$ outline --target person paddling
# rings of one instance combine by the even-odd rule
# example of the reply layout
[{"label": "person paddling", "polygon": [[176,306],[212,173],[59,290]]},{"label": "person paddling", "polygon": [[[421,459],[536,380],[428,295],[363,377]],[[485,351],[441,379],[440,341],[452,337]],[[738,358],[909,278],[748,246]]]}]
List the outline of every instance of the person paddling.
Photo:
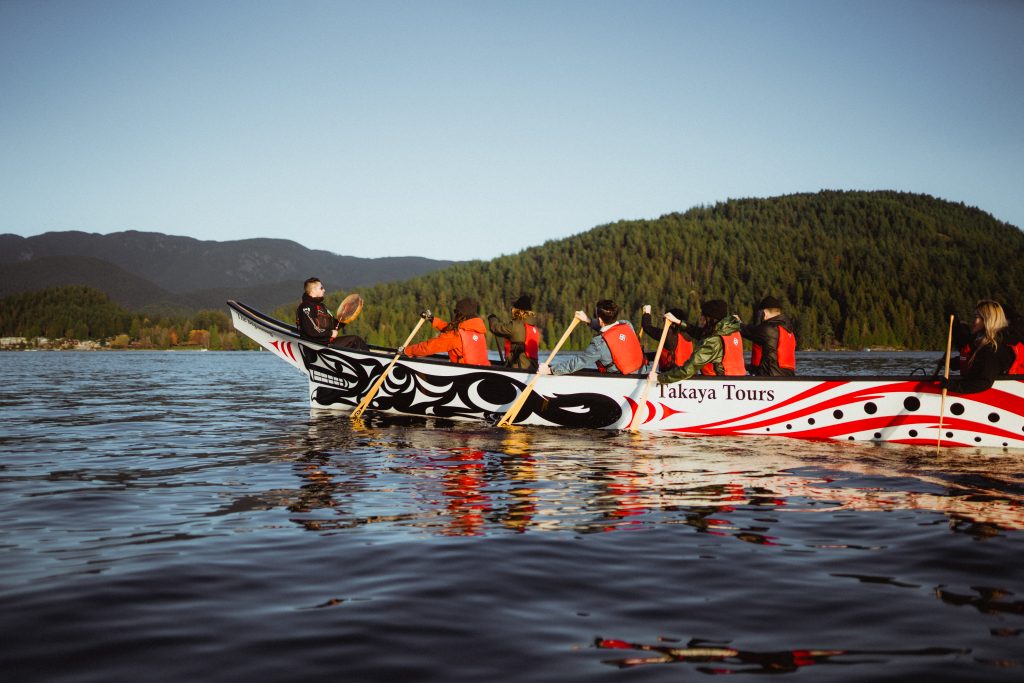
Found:
[{"label": "person paddling", "polygon": [[[692,324],[685,322],[687,318],[686,311],[680,308],[671,308],[668,312],[681,322],[671,324],[658,364],[659,371],[665,371],[671,368],[683,365],[692,354],[694,346],[698,340],[694,335]],[[643,313],[641,321],[641,328],[647,335],[654,339],[659,339],[662,333],[662,328],[652,324],[651,305],[643,305]],[[655,352],[649,352],[648,357]]]},{"label": "person paddling", "polygon": [[710,300],[701,304],[699,324],[704,334],[690,358],[680,367],[671,369],[658,375],[658,384],[669,384],[690,378],[696,374],[738,376],[746,374],[743,359],[742,339],[739,333],[741,322],[737,316],[728,314],[728,304],[723,300]]},{"label": "person paddling", "polygon": [[1003,308],[999,303],[989,300],[982,300],[977,303],[971,330],[973,337],[961,357],[959,378],[939,378],[940,387],[952,393],[964,394],[977,393],[987,390],[992,386],[996,377],[1006,374],[1014,363],[1015,354],[1006,337],[1008,324]]},{"label": "person paddling", "polygon": [[447,352],[451,362],[460,364],[483,365],[490,365],[486,337],[486,328],[484,322],[479,316],[479,304],[477,300],[466,297],[456,303],[452,322],[447,322],[435,316],[428,309],[420,313],[421,317],[430,322],[434,328],[440,331],[439,335],[429,340],[398,349],[399,353],[409,357],[421,357]]},{"label": "person paddling", "polygon": [[779,300],[772,296],[766,296],[757,304],[755,321],[749,325],[742,325],[740,330],[742,337],[752,342],[752,351],[748,369],[750,374],[760,376],[792,376],[796,374],[796,340],[792,324],[782,309],[782,305]]},{"label": "person paddling", "polygon": [[495,315],[488,316],[488,326],[492,334],[502,339],[504,344],[504,362],[506,367],[524,369],[535,371],[538,366],[540,339],[540,332],[537,326],[531,297],[524,293],[511,305],[511,320],[507,322],[502,321]]},{"label": "person paddling", "polygon": [[[602,372],[628,374],[637,373],[643,366],[645,361],[641,344],[632,324],[627,320],[617,319],[620,307],[612,301],[606,299],[598,301],[595,307],[595,322],[601,324],[589,346],[580,354],[566,358],[552,365],[543,362],[538,368],[538,374],[549,375],[559,375],[570,374],[586,368],[596,368]],[[576,311],[575,317],[586,324],[591,325],[591,318],[583,311]]]}]

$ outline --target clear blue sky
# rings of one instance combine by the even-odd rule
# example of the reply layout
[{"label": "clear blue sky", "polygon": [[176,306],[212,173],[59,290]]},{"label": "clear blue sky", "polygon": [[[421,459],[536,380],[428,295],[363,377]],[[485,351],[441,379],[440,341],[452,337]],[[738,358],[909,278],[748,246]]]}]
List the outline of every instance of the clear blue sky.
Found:
[{"label": "clear blue sky", "polygon": [[133,229],[220,240],[278,236],[338,253],[366,257],[413,255],[450,259],[493,258],[621,219],[648,218],[730,198],[770,196],[823,189],[890,189],[925,193],[979,207],[1016,226],[1024,225],[1024,7],[1020,0],[562,1],[429,1],[385,2],[219,0],[1,0],[0,5],[0,231],[26,236],[69,228],[102,233]]}]

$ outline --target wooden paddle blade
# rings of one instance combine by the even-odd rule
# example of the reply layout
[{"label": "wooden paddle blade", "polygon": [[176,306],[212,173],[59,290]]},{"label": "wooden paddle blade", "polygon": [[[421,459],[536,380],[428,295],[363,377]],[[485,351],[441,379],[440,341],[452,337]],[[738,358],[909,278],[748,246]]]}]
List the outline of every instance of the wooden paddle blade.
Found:
[{"label": "wooden paddle blade", "polygon": [[346,324],[350,323],[356,319],[361,312],[364,304],[364,301],[360,295],[354,293],[347,296],[342,302],[337,310],[336,317],[341,323]]},{"label": "wooden paddle blade", "polygon": [[[354,419],[361,417],[383,384],[392,369],[401,357],[401,352],[396,352],[394,357],[354,410],[350,417]],[[424,318],[420,318],[410,334],[402,345],[403,348],[409,345],[424,322]]]},{"label": "wooden paddle blade", "polygon": [[[540,376],[536,374],[520,395],[512,404],[505,414],[498,422],[498,426],[506,427],[511,426],[533,388]],[[580,320],[574,317],[572,321],[549,355],[545,362],[548,366],[555,357],[558,351],[568,338]]]},{"label": "wooden paddle blade", "polygon": [[497,424],[498,426],[505,427],[511,426],[518,414],[521,410],[538,379],[540,375],[535,375],[534,377],[515,400],[506,413]]}]

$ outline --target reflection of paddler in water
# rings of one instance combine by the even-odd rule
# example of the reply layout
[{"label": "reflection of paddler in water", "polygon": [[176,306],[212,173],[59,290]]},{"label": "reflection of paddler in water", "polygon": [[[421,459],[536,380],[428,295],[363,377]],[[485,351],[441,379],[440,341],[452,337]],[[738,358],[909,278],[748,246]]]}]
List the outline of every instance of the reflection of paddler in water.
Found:
[{"label": "reflection of paddler in water", "polygon": [[444,486],[443,493],[447,500],[446,508],[451,518],[444,531],[445,535],[464,536],[480,535],[483,531],[485,522],[485,513],[492,510],[488,499],[484,492],[484,451],[461,448],[452,451],[448,461],[455,464],[446,468],[443,477]]},{"label": "reflection of paddler in water", "polygon": [[[330,460],[330,456],[324,453],[313,452],[304,456],[295,462],[297,473],[306,482],[300,486],[297,496],[288,503],[287,508],[290,512],[306,513],[319,509],[336,509],[335,495],[339,488],[332,475],[325,469]],[[292,519],[309,530],[318,531],[334,526],[338,523],[312,519]]]},{"label": "reflection of paddler in water", "polygon": [[289,490],[285,508],[294,513],[308,513],[318,510],[332,510],[334,516],[331,520],[291,518],[297,523],[312,531],[337,528],[352,523],[348,516],[351,511],[339,503],[360,492],[365,488],[364,477],[353,476],[349,468],[357,468],[355,474],[365,473],[360,461],[344,461],[358,464],[341,465],[330,455],[335,452],[346,452],[352,448],[351,435],[339,429],[335,417],[321,416],[311,421],[306,436],[293,445],[292,450],[294,454],[293,467],[301,483],[298,490]]},{"label": "reflection of paddler in water", "polygon": [[522,430],[506,430],[502,445],[504,456],[501,460],[502,471],[510,482],[509,494],[511,498],[505,511],[497,514],[497,518],[503,526],[521,533],[529,527],[535,515],[538,498],[536,488],[527,485],[536,483],[536,462],[532,452],[529,432]]},{"label": "reflection of paddler in water", "polygon": [[724,666],[713,671],[718,674],[765,673],[792,673],[803,667],[825,663],[840,664],[845,663],[831,660],[847,656],[882,655],[887,656],[922,656],[953,655],[966,654],[964,650],[936,647],[913,650],[856,650],[834,649],[799,649],[772,651],[742,650],[706,641],[692,640],[684,647],[676,647],[663,643],[655,645],[597,637],[594,645],[601,650],[633,650],[652,653],[653,656],[633,656],[605,662],[623,668],[642,665],[682,662],[701,663],[719,663]]},{"label": "reflection of paddler in water", "polygon": [[[651,494],[641,482],[647,478],[645,473],[625,470],[617,470],[607,473],[608,479],[603,485],[612,506],[601,514],[610,520],[622,520],[632,517],[642,515],[650,510]],[[616,523],[605,527],[603,531],[613,531],[619,528]]]}]

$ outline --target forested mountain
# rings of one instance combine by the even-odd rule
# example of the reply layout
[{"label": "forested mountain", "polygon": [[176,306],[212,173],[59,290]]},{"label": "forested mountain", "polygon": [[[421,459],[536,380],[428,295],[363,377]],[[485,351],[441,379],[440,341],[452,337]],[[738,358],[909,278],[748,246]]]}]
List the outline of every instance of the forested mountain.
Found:
[{"label": "forested mountain", "polygon": [[[472,295],[481,301],[483,313],[507,314],[509,303],[521,293],[532,294],[547,344],[552,346],[570,322],[575,309],[591,311],[596,300],[609,297],[619,303],[625,316],[638,323],[642,304],[651,303],[657,313],[678,305],[697,318],[697,301],[721,297],[742,317],[749,320],[753,304],[769,293],[782,300],[796,323],[800,348],[883,346],[944,349],[947,329],[942,310],[949,303],[966,317],[977,299],[988,297],[1016,306],[1024,305],[1024,232],[977,209],[923,195],[884,191],[866,192],[825,191],[763,199],[732,200],[650,220],[618,222],[490,261],[462,263],[414,279],[357,289],[367,301],[363,314],[347,331],[365,336],[372,343],[395,345],[406,337],[423,307],[449,317],[456,298]],[[580,348],[590,340],[587,331],[576,332],[566,348]],[[275,313],[290,321],[294,309],[283,306]],[[328,300],[337,302],[347,291],[340,291]]]},{"label": "forested mountain", "polygon": [[[637,323],[642,304],[650,303],[658,314],[670,307],[684,307],[695,320],[700,299],[723,298],[746,320],[755,302],[769,293],[782,300],[796,324],[800,349],[875,346],[944,350],[947,326],[942,309],[948,304],[967,317],[979,298],[993,298],[1011,307],[1024,306],[1024,233],[980,210],[921,194],[827,191],[763,199],[732,200],[650,220],[617,222],[489,261],[459,263],[419,277],[367,287],[348,286],[324,269],[320,274],[334,290],[327,302],[335,307],[344,295],[356,290],[367,300],[362,315],[347,330],[377,344],[394,346],[405,339],[424,307],[447,319],[457,298],[473,295],[482,302],[482,313],[507,314],[509,303],[523,293],[532,294],[548,347],[558,340],[577,308],[591,311],[596,300],[609,297],[620,303],[624,316]],[[0,334],[14,336],[107,336],[121,324],[127,343],[171,347],[207,330],[223,349],[247,346],[230,332],[223,302],[230,297],[259,307],[290,323],[299,299],[298,285],[308,271],[301,271],[276,309],[247,297],[245,288],[224,287],[209,310],[176,318],[140,314],[130,304],[121,309],[99,293],[75,287],[28,293],[0,300]],[[148,284],[127,269],[107,268],[105,276],[152,299],[187,295]],[[88,253],[46,261],[54,270],[73,269],[89,261]],[[582,329],[570,338],[567,349],[582,349],[591,335]],[[0,255],[10,261],[7,236],[0,237]],[[37,286],[51,281],[37,276]],[[155,252],[147,261],[161,261]],[[424,327],[421,338],[433,333]]]},{"label": "forested mountain", "polygon": [[417,257],[359,258],[306,248],[294,241],[279,239],[254,239],[218,242],[146,232],[130,231],[102,235],[77,231],[49,232],[28,238],[10,234],[0,235],[0,297],[62,285],[87,285],[107,293],[112,299],[134,310],[145,310],[154,314],[186,314],[203,308],[220,307],[227,298],[241,299],[269,309],[297,298],[303,281],[312,274],[322,278],[329,287],[350,288],[424,274],[455,263]]}]

